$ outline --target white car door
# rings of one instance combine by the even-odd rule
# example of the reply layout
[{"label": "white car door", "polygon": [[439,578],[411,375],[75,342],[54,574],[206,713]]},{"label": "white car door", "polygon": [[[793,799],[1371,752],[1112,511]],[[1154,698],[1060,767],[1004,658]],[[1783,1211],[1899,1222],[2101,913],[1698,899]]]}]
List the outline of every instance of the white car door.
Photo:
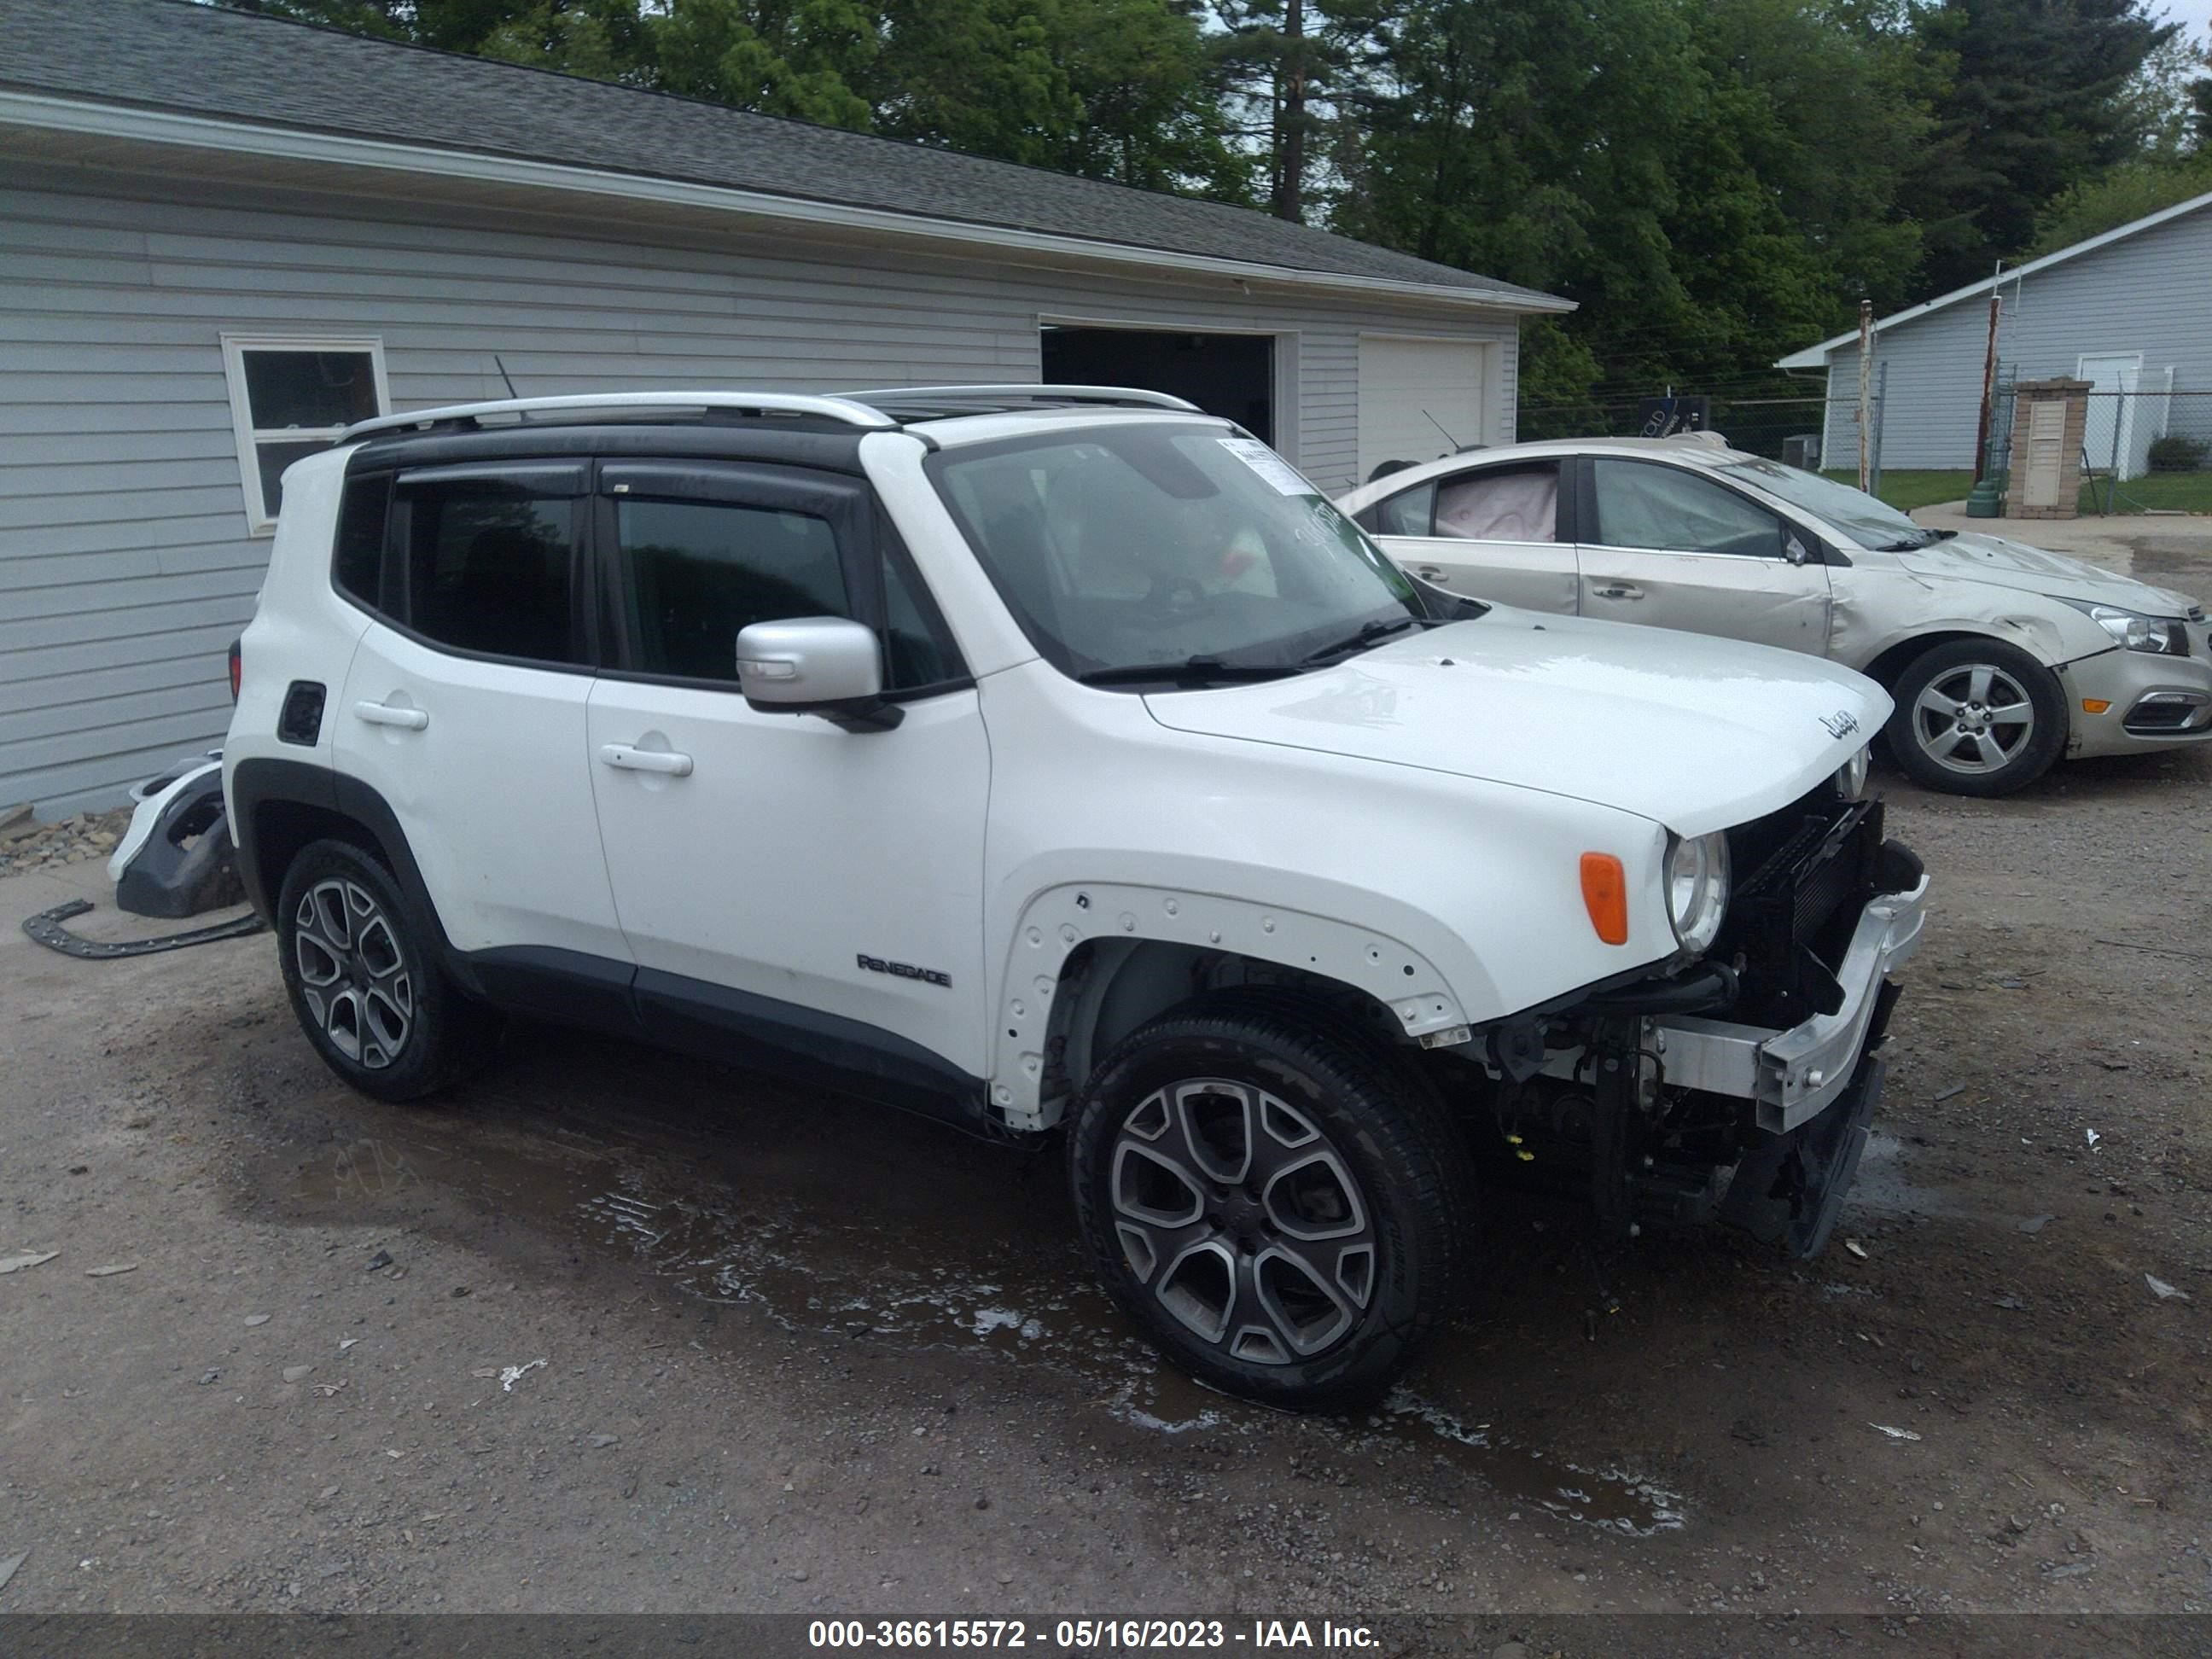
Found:
[{"label": "white car door", "polygon": [[[477,464],[400,471],[393,486],[378,617],[362,636],[337,704],[332,742],[338,774],[377,791],[397,817],[451,944],[463,952],[532,946],[628,960],[603,860],[585,753],[585,708],[592,678],[584,629],[582,533],[587,468],[563,461]],[[353,481],[350,492],[383,488],[381,478]]]},{"label": "white car door", "polygon": [[1559,462],[1474,465],[1436,477],[1376,502],[1358,516],[1395,562],[1421,580],[1466,597],[1561,614],[1574,614],[1577,600],[1577,549],[1559,536]]},{"label": "white car door", "polygon": [[[895,1078],[929,1055],[971,1079],[984,1073],[981,875],[990,770],[979,699],[902,553],[887,545],[863,481],[808,470],[737,463],[623,461],[600,465],[597,528],[614,639],[587,712],[590,768],[617,913],[638,963],[637,1000],[647,1030],[679,1042],[714,1027],[787,1046],[799,1027],[847,1061]],[[887,729],[848,730],[820,715],[756,711],[736,686],[735,637],[751,622],[829,615],[868,622],[885,641],[885,681],[902,717]]]}]

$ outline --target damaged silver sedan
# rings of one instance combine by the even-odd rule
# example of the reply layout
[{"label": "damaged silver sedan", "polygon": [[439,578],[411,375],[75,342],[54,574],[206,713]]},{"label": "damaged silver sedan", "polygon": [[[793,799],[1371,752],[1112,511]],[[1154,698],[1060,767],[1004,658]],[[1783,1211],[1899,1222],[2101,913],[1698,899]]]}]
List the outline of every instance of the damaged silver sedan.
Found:
[{"label": "damaged silver sedan", "polygon": [[1896,702],[1884,735],[1899,766],[1924,786],[1961,794],[1997,796],[2027,785],[2062,757],[2117,754],[2212,740],[2212,636],[2203,608],[2186,597],[1997,536],[1927,529],[1871,496],[1828,478],[1705,441],[1621,439],[1530,443],[1454,456],[1376,477],[1339,501],[1419,579],[1461,594],[1506,605],[1732,637],[1821,655],[1870,675]]}]

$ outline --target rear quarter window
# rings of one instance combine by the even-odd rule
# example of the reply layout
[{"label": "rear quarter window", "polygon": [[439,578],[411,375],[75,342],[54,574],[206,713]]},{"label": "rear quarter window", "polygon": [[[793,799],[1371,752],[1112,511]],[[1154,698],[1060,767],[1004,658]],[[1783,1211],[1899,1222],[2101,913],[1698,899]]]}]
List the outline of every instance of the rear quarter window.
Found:
[{"label": "rear quarter window", "polygon": [[383,556],[392,475],[378,473],[348,479],[341,501],[332,556],[331,579],[337,590],[366,609],[381,611]]}]

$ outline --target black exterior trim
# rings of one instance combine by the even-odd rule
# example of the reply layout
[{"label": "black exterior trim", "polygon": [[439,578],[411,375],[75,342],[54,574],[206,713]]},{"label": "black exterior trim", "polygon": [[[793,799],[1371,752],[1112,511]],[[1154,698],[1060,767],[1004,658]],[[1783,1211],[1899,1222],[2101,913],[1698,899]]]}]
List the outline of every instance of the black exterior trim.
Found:
[{"label": "black exterior trim", "polygon": [[538,420],[470,431],[437,430],[372,437],[349,459],[348,472],[511,460],[667,459],[676,458],[793,465],[863,477],[858,453],[861,433],[842,424],[828,429],[773,429],[762,422],[675,421],[663,414],[649,421],[573,422]]},{"label": "black exterior trim", "polygon": [[264,890],[261,884],[258,842],[259,808],[268,801],[290,802],[332,812],[337,811],[335,771],[308,762],[254,757],[237,763],[229,777],[231,831],[240,878],[247,900],[264,920],[274,923],[273,895]]},{"label": "black exterior trim", "polygon": [[546,946],[512,946],[468,953],[464,959],[486,1000],[509,1010],[632,1037],[643,1036],[632,993],[635,965],[586,953]]},{"label": "black exterior trim", "polygon": [[325,766],[258,757],[238,763],[231,775],[232,827],[240,878],[256,912],[274,925],[273,896],[262,887],[257,839],[260,809],[270,803],[292,803],[350,820],[371,835],[404,890],[434,931],[442,964],[465,992],[505,1009],[581,1025],[875,1100],[994,1138],[1003,1133],[986,1110],[986,1083],[913,1041],[873,1025],[757,994],[608,958],[550,947],[518,946],[464,953],[453,950],[397,817],[378,791]]},{"label": "black exterior trim", "polygon": [[753,994],[648,968],[637,969],[635,992],[640,1021],[648,1041],[712,1059],[746,1064],[803,1083],[817,1083],[976,1128],[986,1125],[985,1085],[921,1045],[878,1027]]}]

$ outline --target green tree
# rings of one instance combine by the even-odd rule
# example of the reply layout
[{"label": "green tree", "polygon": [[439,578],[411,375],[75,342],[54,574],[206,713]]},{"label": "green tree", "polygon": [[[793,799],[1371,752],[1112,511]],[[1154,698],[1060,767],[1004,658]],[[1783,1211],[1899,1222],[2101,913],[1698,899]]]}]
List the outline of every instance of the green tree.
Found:
[{"label": "green tree", "polygon": [[2212,149],[2172,160],[2139,159],[2124,163],[2098,177],[2066,190],[2045,207],[2039,220],[2039,234],[2029,253],[2039,255],[2057,251],[2212,190]]},{"label": "green tree", "polygon": [[2038,215],[2058,196],[2135,155],[2148,137],[2143,109],[2127,92],[2148,59],[2175,34],[2175,26],[2154,21],[2143,0],[1944,0],[1918,13],[1916,27],[1922,51],[1946,82],[1936,126],[1911,186],[1919,201],[1926,254],[1917,298],[1952,289],[1989,275],[1997,259],[2018,257],[2036,240]]}]

